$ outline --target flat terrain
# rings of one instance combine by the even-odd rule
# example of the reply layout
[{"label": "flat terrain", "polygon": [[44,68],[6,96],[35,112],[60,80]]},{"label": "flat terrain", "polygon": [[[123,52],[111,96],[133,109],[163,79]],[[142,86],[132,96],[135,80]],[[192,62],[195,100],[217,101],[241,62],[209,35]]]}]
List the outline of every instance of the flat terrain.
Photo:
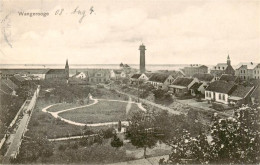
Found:
[{"label": "flat terrain", "polygon": [[[77,122],[84,123],[96,123],[111,122],[115,122],[121,120],[126,120],[133,112],[140,111],[139,107],[135,104],[131,103],[129,103],[131,105],[127,106],[128,103],[112,101],[114,102],[106,101],[99,101],[97,104],[87,107],[61,113],[59,115],[64,118],[70,120]],[[128,115],[126,112],[127,108],[129,108],[128,111]]]},{"label": "flat terrain", "polygon": [[[60,103],[62,104],[58,104],[53,106],[48,109],[49,112],[57,112],[63,110],[77,107],[87,105],[85,102],[83,105],[82,105],[74,103]],[[93,100],[91,100],[90,99],[89,104],[93,103]]]}]

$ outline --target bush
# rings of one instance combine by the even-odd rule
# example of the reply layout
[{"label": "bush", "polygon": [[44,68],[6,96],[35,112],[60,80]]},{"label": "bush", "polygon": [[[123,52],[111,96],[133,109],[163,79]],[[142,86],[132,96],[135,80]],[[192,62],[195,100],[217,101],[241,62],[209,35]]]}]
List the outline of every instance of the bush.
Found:
[{"label": "bush", "polygon": [[108,139],[113,137],[114,135],[114,130],[115,132],[114,128],[109,128],[105,130],[102,130],[103,135],[104,139]]},{"label": "bush", "polygon": [[63,151],[66,149],[66,146],[61,144],[60,146],[59,144],[58,150]]},{"label": "bush", "polygon": [[122,146],[123,146],[123,141],[121,141],[115,134],[114,137],[110,144],[111,144],[112,147],[114,147],[118,148]]},{"label": "bush", "polygon": [[71,148],[74,149],[78,149],[78,144],[76,142],[72,144]]}]

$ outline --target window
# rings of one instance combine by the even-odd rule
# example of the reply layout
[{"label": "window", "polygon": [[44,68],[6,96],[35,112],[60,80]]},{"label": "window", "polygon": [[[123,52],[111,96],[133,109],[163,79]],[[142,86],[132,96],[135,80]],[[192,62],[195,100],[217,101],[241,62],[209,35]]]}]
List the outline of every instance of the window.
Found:
[{"label": "window", "polygon": [[99,77],[101,77],[101,74],[99,73],[95,74]]},{"label": "window", "polygon": [[224,67],[222,67],[223,69],[224,71]]},{"label": "window", "polygon": [[245,69],[244,72],[245,74]]},{"label": "window", "polygon": [[206,92],[206,97],[208,97],[208,92]]},{"label": "window", "polygon": [[244,76],[244,79],[246,79],[246,76]]},{"label": "window", "polygon": [[219,100],[221,100],[221,94],[219,94]]},{"label": "window", "polygon": [[209,92],[209,97],[211,97],[211,92]]},{"label": "window", "polygon": [[243,73],[242,69],[241,72],[242,73]]},{"label": "window", "polygon": [[224,99],[222,100],[225,100],[225,96],[224,93],[222,98]]}]

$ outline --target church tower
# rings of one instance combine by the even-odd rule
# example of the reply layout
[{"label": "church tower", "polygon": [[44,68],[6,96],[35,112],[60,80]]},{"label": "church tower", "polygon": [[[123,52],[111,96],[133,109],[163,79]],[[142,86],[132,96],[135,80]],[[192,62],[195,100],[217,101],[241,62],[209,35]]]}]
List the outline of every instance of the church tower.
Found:
[{"label": "church tower", "polygon": [[140,73],[145,73],[145,49],[146,51],[145,44],[144,46],[143,44],[139,46],[140,54]]},{"label": "church tower", "polygon": [[65,72],[65,76],[68,81],[69,78],[69,70],[68,59],[66,59]]},{"label": "church tower", "polygon": [[230,66],[231,65],[231,61],[229,56],[228,54],[227,61],[227,65]]}]

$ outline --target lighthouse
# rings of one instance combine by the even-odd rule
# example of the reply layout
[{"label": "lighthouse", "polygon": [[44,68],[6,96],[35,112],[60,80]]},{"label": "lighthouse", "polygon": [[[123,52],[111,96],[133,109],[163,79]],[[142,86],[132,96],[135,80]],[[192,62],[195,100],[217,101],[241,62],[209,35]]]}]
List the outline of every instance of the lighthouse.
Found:
[{"label": "lighthouse", "polygon": [[144,46],[143,44],[139,46],[140,54],[140,73],[145,73],[145,49],[146,51],[145,44]]}]

